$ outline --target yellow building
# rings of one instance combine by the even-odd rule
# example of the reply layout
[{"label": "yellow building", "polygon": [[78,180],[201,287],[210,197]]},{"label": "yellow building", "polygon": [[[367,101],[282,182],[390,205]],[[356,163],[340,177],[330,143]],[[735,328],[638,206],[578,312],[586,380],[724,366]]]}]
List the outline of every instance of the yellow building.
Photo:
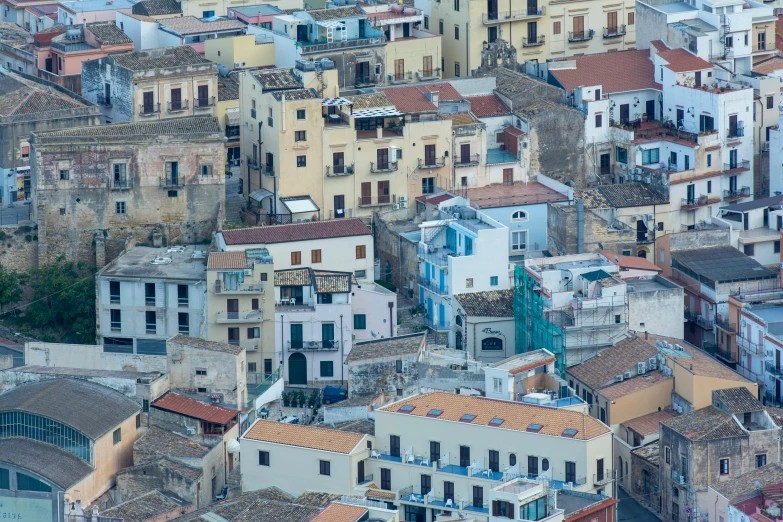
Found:
[{"label": "yellow building", "polygon": [[271,67],[275,66],[274,43],[270,40],[258,40],[256,35],[249,34],[220,38],[207,39],[204,44],[205,57],[211,61],[224,66],[230,70],[257,67]]},{"label": "yellow building", "polygon": [[245,347],[248,373],[262,373],[269,375],[277,368],[279,359],[275,354],[274,309],[274,292],[267,296],[266,290],[272,290],[273,271],[272,258],[265,249],[256,249],[249,252],[211,252],[208,259],[207,276],[206,339]]},{"label": "yellow building", "polygon": [[216,107],[216,115],[221,126],[225,130],[226,142],[227,158],[229,166],[239,166],[241,157],[240,150],[240,129],[241,121],[239,97],[239,85],[236,72],[232,72],[227,76],[218,76],[218,99]]},{"label": "yellow building", "polygon": [[[210,16],[226,16],[228,8],[233,8],[258,5],[254,0],[220,0],[216,2],[211,0],[183,0],[181,3],[182,16],[193,16],[200,18]],[[289,9],[301,9],[305,6],[302,0],[272,0],[266,3],[282,10]]]},{"label": "yellow building", "polygon": [[530,60],[541,62],[552,59],[635,48],[635,2],[627,0],[607,6],[596,1],[587,0],[567,1],[537,0],[517,1],[502,5],[496,0],[416,0],[416,6],[424,10],[424,29],[442,35],[443,60],[442,65],[444,78],[469,76],[481,63],[481,52],[485,45],[501,37],[516,48],[518,63]]}]

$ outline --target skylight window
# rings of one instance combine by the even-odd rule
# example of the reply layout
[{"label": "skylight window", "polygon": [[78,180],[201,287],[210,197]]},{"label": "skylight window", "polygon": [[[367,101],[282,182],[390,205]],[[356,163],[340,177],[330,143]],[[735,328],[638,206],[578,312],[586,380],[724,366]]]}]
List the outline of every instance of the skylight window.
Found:
[{"label": "skylight window", "polygon": [[470,414],[465,414],[460,418],[460,422],[464,422],[469,423],[473,421],[476,417],[476,415]]},{"label": "skylight window", "polygon": [[540,431],[543,427],[541,424],[535,424],[535,423],[529,425],[526,431],[530,432],[534,432],[536,433]]},{"label": "skylight window", "polygon": [[436,409],[432,409],[428,412],[427,416],[430,417],[439,417],[443,412],[442,410]]},{"label": "skylight window", "polygon": [[490,420],[489,425],[492,426],[500,426],[504,421],[504,419],[498,418],[494,418]]},{"label": "skylight window", "polygon": [[415,408],[415,406],[409,405],[403,405],[398,411],[398,412],[403,413],[408,413],[412,412]]},{"label": "skylight window", "polygon": [[565,429],[562,434],[563,437],[573,438],[578,432],[578,430],[572,429]]}]

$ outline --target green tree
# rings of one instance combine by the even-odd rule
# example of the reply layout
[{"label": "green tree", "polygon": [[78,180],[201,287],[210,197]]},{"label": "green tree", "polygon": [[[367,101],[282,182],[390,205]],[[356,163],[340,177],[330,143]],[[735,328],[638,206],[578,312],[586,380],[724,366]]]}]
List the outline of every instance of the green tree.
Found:
[{"label": "green tree", "polygon": [[8,269],[0,265],[0,312],[3,312],[3,306],[13,304],[19,302],[22,296],[22,287],[21,287],[19,274]]},{"label": "green tree", "polygon": [[68,331],[67,340],[71,342],[91,343],[95,335],[95,278],[93,269],[81,263],[77,264],[60,260],[55,264],[42,268],[35,268],[28,271],[27,284],[32,293],[32,303],[27,307],[24,317],[27,322],[36,325],[54,327]]}]

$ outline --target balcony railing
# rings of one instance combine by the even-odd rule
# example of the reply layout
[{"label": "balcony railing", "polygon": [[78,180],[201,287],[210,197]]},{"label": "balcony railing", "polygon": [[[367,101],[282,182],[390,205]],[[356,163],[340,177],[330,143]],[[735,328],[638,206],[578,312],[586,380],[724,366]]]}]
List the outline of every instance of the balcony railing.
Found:
[{"label": "balcony railing", "polygon": [[357,477],[357,485],[360,485],[368,483],[373,482],[373,474],[371,474],[365,473],[363,477]]},{"label": "balcony railing", "polygon": [[595,31],[591,29],[587,30],[581,31],[569,31],[568,38],[569,42],[575,42],[591,40],[594,37]]},{"label": "balcony railing", "polygon": [[353,166],[337,165],[326,165],[326,177],[339,177],[346,176],[354,174],[354,170]]},{"label": "balcony railing", "polygon": [[141,116],[150,116],[155,115],[160,113],[160,103],[154,103],[150,104],[141,104],[139,114]]},{"label": "balcony railing", "polygon": [[247,312],[216,312],[216,323],[221,324],[231,323],[256,322],[260,322],[262,319],[262,310],[254,310]]},{"label": "balcony railing", "polygon": [[339,342],[334,340],[308,341],[298,340],[289,340],[287,344],[288,347],[288,351],[334,351],[339,349]]},{"label": "balcony railing", "polygon": [[396,161],[392,162],[381,163],[371,162],[370,167],[371,173],[385,173],[397,171],[398,165]]},{"label": "balcony railing", "polygon": [[783,367],[775,366],[775,363],[770,361],[765,361],[765,368],[766,372],[777,378],[783,378]]},{"label": "balcony railing", "polygon": [[189,100],[182,100],[180,101],[173,101],[167,102],[167,112],[170,113],[180,112],[187,111],[189,106]]},{"label": "balcony railing", "polygon": [[748,340],[744,337],[738,336],[736,338],[737,346],[756,355],[760,355],[763,353],[758,344]]},{"label": "balcony railing", "polygon": [[727,321],[716,321],[716,326],[717,326],[726,332],[732,333],[736,333],[736,325],[735,323],[731,323]]},{"label": "balcony railing", "polygon": [[273,177],[275,176],[274,170],[274,166],[273,165],[265,164],[260,164],[259,166],[259,170],[261,170],[262,174],[266,176]]},{"label": "balcony railing", "polygon": [[437,157],[421,159],[418,159],[418,168],[420,169],[437,168],[445,166],[445,156],[440,156],[442,157]]},{"label": "balcony railing", "polygon": [[456,166],[465,166],[478,165],[480,161],[480,154],[468,154],[470,155],[465,155],[454,158],[454,162]]},{"label": "balcony railing", "polygon": [[605,469],[603,473],[594,474],[593,480],[594,486],[598,486],[606,484],[613,480],[613,474],[611,469]]},{"label": "balcony railing", "polygon": [[691,198],[682,198],[681,203],[681,208],[687,210],[693,209],[704,206],[708,205],[708,198],[705,194],[697,197]]},{"label": "balcony railing", "polygon": [[737,127],[735,128],[731,128],[727,129],[727,137],[730,138],[743,137],[745,133],[744,131],[744,127]]},{"label": "balcony railing", "polygon": [[449,294],[449,289],[447,285],[441,285],[439,282],[428,279],[422,276],[419,276],[418,281],[420,286],[421,286],[438,295],[444,296]]},{"label": "balcony railing", "polygon": [[194,101],[194,107],[197,109],[204,109],[212,107],[215,105],[215,98],[213,95],[212,97],[202,98],[196,98]]},{"label": "balcony railing", "polygon": [[422,70],[417,71],[417,76],[420,80],[439,79],[441,71],[440,68],[432,68],[434,69]]},{"label": "balcony railing", "polygon": [[435,319],[428,317],[424,319],[427,327],[435,331],[448,331],[450,328],[450,321],[440,321],[439,319]]},{"label": "balcony railing", "polygon": [[714,325],[712,318],[707,317],[695,312],[685,310],[685,318],[689,321],[694,323],[703,328],[711,331]]},{"label": "balcony railing", "polygon": [[374,74],[367,75],[357,75],[355,78],[355,86],[372,85],[378,82],[378,77]]},{"label": "balcony railing", "polygon": [[720,346],[713,342],[707,341],[702,342],[702,349],[708,353],[719,359],[728,363],[737,363],[734,356],[729,349]]},{"label": "balcony railing", "polygon": [[545,44],[545,39],[544,35],[539,35],[533,38],[523,37],[522,42],[524,47],[531,47],[540,46]]},{"label": "balcony railing", "polygon": [[603,38],[613,38],[623,36],[626,34],[626,24],[622,24],[617,26],[611,27],[603,27]]},{"label": "balcony railing", "polygon": [[263,283],[260,281],[241,284],[227,288],[225,286],[220,280],[216,280],[214,286],[214,292],[217,294],[230,294],[259,293],[263,293],[264,291]]},{"label": "balcony railing", "polygon": [[492,12],[483,14],[483,24],[492,24],[501,23],[510,20],[539,17],[545,15],[545,7],[541,6],[536,8],[531,7],[531,8],[521,10],[505,11]]},{"label": "balcony railing", "polygon": [[184,185],[184,178],[181,176],[174,176],[166,175],[161,178],[160,183],[161,181],[161,187],[165,188],[172,187],[180,187]]},{"label": "balcony railing", "polygon": [[98,94],[97,97],[97,104],[103,106],[107,108],[111,108],[112,106],[111,97],[106,97],[105,94]]},{"label": "balcony railing", "polygon": [[376,197],[366,196],[360,196],[358,199],[358,207],[367,207],[384,206],[396,204],[396,195],[392,194],[390,195],[380,196]]},{"label": "balcony railing", "polygon": [[328,43],[305,44],[301,46],[301,52],[303,55],[313,53],[358,47],[362,47],[374,45],[379,45],[383,44],[385,40],[384,37],[374,37],[372,38],[361,38],[349,40],[339,41]]},{"label": "balcony railing", "polygon": [[727,190],[723,190],[723,200],[735,200],[750,197],[750,187],[745,186],[739,189]]},{"label": "balcony railing", "polygon": [[731,162],[723,164],[723,170],[725,171],[738,169],[745,170],[750,170],[750,164],[749,160],[740,160],[742,161]]},{"label": "balcony railing", "polygon": [[404,72],[402,73],[395,73],[391,75],[390,83],[394,84],[403,83],[408,83],[412,81],[412,72]]},{"label": "balcony railing", "polygon": [[120,178],[116,178],[112,180],[111,187],[112,190],[128,190],[132,188],[131,184],[126,176]]},{"label": "balcony railing", "polygon": [[247,166],[252,169],[257,171],[260,167],[260,165],[258,160],[259,159],[248,156],[246,158]]}]

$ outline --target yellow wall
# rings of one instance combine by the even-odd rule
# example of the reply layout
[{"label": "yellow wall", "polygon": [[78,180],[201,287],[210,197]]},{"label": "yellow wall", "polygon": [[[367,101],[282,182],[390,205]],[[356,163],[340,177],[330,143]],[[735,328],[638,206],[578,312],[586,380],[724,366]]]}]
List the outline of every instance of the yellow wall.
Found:
[{"label": "yellow wall", "polygon": [[627,395],[615,400],[613,404],[599,393],[599,404],[607,409],[607,425],[617,425],[640,416],[655,412],[666,407],[671,404],[671,392],[674,384],[672,379],[667,379],[645,389]]},{"label": "yellow wall", "polygon": [[405,73],[411,73],[411,78],[413,82],[420,81],[416,73],[423,70],[424,57],[431,57],[432,69],[440,68],[442,55],[440,34],[427,38],[410,38],[393,41],[387,41],[385,48],[386,56],[386,70],[387,74],[394,74],[396,61],[402,59]]},{"label": "yellow wall", "polygon": [[695,400],[691,401],[695,409],[703,408],[712,405],[712,391],[717,390],[739,387],[745,386],[754,397],[758,397],[758,388],[756,383],[736,381],[704,376],[696,376],[693,380],[693,396]]},{"label": "yellow wall", "polygon": [[[271,66],[275,64],[274,43],[257,43],[253,34],[205,40],[205,58],[230,69]],[[237,63],[243,64],[235,67]]]},{"label": "yellow wall", "polygon": [[[214,70],[203,73],[194,73],[189,76],[172,78],[167,77],[151,78],[134,84],[134,96],[133,109],[134,121],[147,121],[157,119],[163,119],[175,117],[198,116],[215,116],[215,106],[196,108],[196,100],[199,86],[208,85],[208,97],[213,97],[216,103],[218,92],[218,82],[217,75]],[[139,116],[139,108],[143,103],[143,93],[152,91],[155,103],[160,103],[160,112],[156,115]],[[171,89],[181,88],[181,98],[183,107],[187,101],[187,107],[180,111],[172,112],[168,110],[171,99]]]}]

